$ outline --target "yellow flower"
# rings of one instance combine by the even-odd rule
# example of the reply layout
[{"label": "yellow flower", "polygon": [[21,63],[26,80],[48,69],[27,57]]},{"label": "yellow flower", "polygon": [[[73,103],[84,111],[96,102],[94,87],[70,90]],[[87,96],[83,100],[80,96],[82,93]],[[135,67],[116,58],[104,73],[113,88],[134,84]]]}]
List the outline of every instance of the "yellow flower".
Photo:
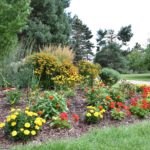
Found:
[{"label": "yellow flower", "polygon": [[25,123],[25,125],[23,125],[27,128],[29,128],[31,126],[30,123]]},{"label": "yellow flower", "polygon": [[90,113],[94,113],[94,110],[90,110]]},{"label": "yellow flower", "polygon": [[103,109],[99,112],[103,113],[106,112],[106,111],[107,110]]},{"label": "yellow flower", "polygon": [[7,122],[10,122],[11,121],[11,117],[9,115],[6,119]]},{"label": "yellow flower", "polygon": [[30,131],[28,130],[24,130],[24,134],[27,135],[31,134],[30,133]]},{"label": "yellow flower", "polygon": [[11,107],[11,112],[13,112],[17,109],[12,108]]},{"label": "yellow flower", "polygon": [[5,127],[5,123],[0,123],[0,128],[1,128]]},{"label": "yellow flower", "polygon": [[20,128],[20,131],[23,132],[25,130],[22,128]]},{"label": "yellow flower", "polygon": [[36,131],[34,130],[32,130],[31,133],[31,135],[34,135],[32,136],[36,135]]},{"label": "yellow flower", "polygon": [[29,110],[29,107],[26,107],[26,110]]},{"label": "yellow flower", "polygon": [[11,125],[11,126],[15,126],[16,124],[16,122],[12,122]]},{"label": "yellow flower", "polygon": [[14,114],[13,114],[9,117],[11,117],[11,119],[15,120],[17,116]]},{"label": "yellow flower", "polygon": [[26,114],[31,117],[35,114],[34,113],[29,111],[26,113]]},{"label": "yellow flower", "polygon": [[96,117],[100,116],[99,115],[99,112],[95,112],[94,115]]},{"label": "yellow flower", "polygon": [[91,113],[87,113],[86,116],[89,117],[91,116]]},{"label": "yellow flower", "polygon": [[42,118],[38,117],[39,118],[35,118],[37,119],[33,122],[37,125],[40,126],[42,126]]},{"label": "yellow flower", "polygon": [[13,137],[17,135],[17,130],[16,132],[15,130],[11,132],[11,134]]},{"label": "yellow flower", "polygon": [[41,122],[46,123],[46,120],[44,119],[41,120],[43,121]]},{"label": "yellow flower", "polygon": [[103,116],[103,115],[101,114],[99,115],[102,120]]},{"label": "yellow flower", "polygon": [[17,112],[13,113],[16,115],[19,115],[19,113]]},{"label": "yellow flower", "polygon": [[41,129],[40,128],[40,127],[36,125],[35,128],[37,130]]}]

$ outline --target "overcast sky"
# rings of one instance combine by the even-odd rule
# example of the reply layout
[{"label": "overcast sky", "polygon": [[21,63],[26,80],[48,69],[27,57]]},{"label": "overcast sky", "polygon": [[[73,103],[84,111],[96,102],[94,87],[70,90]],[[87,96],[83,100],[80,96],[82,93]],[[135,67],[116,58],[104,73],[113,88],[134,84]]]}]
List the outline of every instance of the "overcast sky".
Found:
[{"label": "overcast sky", "polygon": [[117,32],[120,28],[120,27],[125,26],[131,24],[134,35],[130,43],[131,48],[135,43],[135,42],[139,42],[142,46],[146,45],[148,37],[149,39],[150,37],[150,0],[71,0],[70,8],[68,10],[74,15],[76,14],[83,22],[85,24],[92,30],[93,35],[95,35],[93,40],[91,41],[95,41],[96,35],[96,31],[101,28],[102,29],[113,29]]}]

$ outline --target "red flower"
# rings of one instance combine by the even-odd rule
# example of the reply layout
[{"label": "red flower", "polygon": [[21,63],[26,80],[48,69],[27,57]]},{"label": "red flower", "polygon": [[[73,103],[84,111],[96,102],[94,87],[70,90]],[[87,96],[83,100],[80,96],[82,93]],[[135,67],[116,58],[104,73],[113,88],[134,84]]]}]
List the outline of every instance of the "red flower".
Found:
[{"label": "red flower", "polygon": [[77,114],[73,114],[72,117],[74,121],[74,122],[78,122],[79,120],[79,116]]},{"label": "red flower", "polygon": [[131,105],[133,106],[137,106],[137,104],[138,98],[132,98],[131,101]]},{"label": "red flower", "polygon": [[110,107],[111,109],[115,108],[115,102],[110,102],[109,108]]},{"label": "red flower", "polygon": [[49,99],[52,100],[54,99],[54,96],[50,95],[52,96],[49,96]]},{"label": "red flower", "polygon": [[130,108],[128,106],[124,105],[123,107],[125,110],[129,110]]},{"label": "red flower", "polygon": [[123,107],[125,105],[121,102],[117,102],[118,107]]},{"label": "red flower", "polygon": [[103,106],[98,106],[99,110],[102,110],[103,108]]},{"label": "red flower", "polygon": [[61,120],[65,120],[68,121],[68,114],[66,112],[62,112],[60,115]]}]

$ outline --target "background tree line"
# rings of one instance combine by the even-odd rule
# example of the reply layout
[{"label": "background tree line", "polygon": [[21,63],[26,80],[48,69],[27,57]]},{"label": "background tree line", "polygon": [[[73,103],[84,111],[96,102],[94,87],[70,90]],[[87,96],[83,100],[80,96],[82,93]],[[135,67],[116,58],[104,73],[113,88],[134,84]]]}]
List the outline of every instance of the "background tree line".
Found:
[{"label": "background tree line", "polygon": [[32,53],[41,51],[45,46],[53,45],[58,46],[68,46],[74,51],[75,55],[74,61],[77,62],[85,58],[88,58],[88,55],[94,55],[94,62],[101,64],[102,67],[109,67],[119,71],[120,72],[144,72],[150,70],[150,44],[148,44],[146,48],[142,48],[140,44],[136,43],[135,47],[130,50],[122,50],[124,45],[126,45],[131,39],[133,35],[131,25],[128,25],[120,28],[120,29],[116,34],[114,30],[110,29],[105,30],[101,29],[97,30],[96,47],[97,51],[95,55],[93,53],[94,44],[90,41],[93,37],[92,33],[88,26],[81,21],[78,16],[72,16],[66,12],[66,8],[68,8],[71,0],[15,0],[17,1],[9,0],[0,1],[0,8],[1,6],[0,15],[0,57],[1,61],[12,56],[12,52],[16,54],[17,59],[14,60],[19,60]]}]

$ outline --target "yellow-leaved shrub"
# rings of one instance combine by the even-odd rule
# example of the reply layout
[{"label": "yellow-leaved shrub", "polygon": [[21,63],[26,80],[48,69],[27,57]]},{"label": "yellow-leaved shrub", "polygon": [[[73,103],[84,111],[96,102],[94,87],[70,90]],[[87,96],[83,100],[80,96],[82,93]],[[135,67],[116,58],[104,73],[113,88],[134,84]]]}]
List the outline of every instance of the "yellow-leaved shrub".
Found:
[{"label": "yellow-leaved shrub", "polygon": [[79,74],[83,76],[84,78],[84,82],[88,82],[90,86],[91,85],[92,87],[95,78],[97,78],[101,72],[101,66],[98,64],[94,64],[85,60],[81,60],[80,62],[79,60],[78,66],[79,70]]}]

